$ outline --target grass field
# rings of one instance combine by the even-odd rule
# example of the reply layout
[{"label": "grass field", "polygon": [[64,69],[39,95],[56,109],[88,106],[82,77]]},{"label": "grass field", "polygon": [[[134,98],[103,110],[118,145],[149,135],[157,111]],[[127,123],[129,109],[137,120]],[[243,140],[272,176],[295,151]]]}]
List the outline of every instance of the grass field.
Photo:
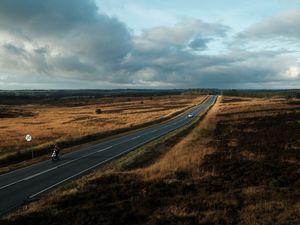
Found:
[{"label": "grass field", "polygon": [[[70,140],[97,133],[103,133],[124,128],[128,128],[162,118],[184,109],[202,101],[205,96],[181,95],[174,96],[148,97],[127,97],[105,98],[93,99],[86,102],[80,99],[76,101],[67,99],[63,101],[46,104],[8,105],[0,105],[0,159],[26,148],[37,146],[44,146],[70,139]],[[28,143],[23,139],[27,133],[33,135],[33,141]],[[101,113],[96,115],[95,111],[97,108],[101,109]]]},{"label": "grass field", "polygon": [[39,202],[31,204],[27,210],[23,210],[8,217],[0,222],[4,225],[13,224],[25,224],[36,221],[42,224],[147,224],[151,225],[162,224],[232,224],[251,225],[255,224],[274,225],[300,225],[300,216],[300,100],[240,98],[236,97],[221,97],[209,112],[205,119],[190,131],[183,139],[179,138],[176,144],[166,145],[154,162],[145,165],[133,166],[126,170],[117,169],[112,172],[98,172],[67,185]]}]

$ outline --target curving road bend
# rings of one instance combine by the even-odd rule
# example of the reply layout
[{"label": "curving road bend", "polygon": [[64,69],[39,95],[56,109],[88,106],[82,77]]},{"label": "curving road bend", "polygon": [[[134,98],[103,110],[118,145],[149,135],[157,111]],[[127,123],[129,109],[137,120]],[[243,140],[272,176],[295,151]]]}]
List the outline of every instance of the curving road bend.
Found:
[{"label": "curving road bend", "polygon": [[189,123],[195,118],[187,116],[190,114],[196,116],[203,112],[209,107],[215,103],[217,96],[209,96],[205,101],[189,110],[180,116],[170,120],[164,123],[153,125],[144,129],[129,133],[117,138],[112,139],[89,147],[84,148],[78,151],[63,155],[59,162],[45,161],[1,175],[0,176],[0,215],[5,214],[25,204],[38,198],[43,194],[66,182],[84,175],[96,168],[149,142],[160,137]]}]

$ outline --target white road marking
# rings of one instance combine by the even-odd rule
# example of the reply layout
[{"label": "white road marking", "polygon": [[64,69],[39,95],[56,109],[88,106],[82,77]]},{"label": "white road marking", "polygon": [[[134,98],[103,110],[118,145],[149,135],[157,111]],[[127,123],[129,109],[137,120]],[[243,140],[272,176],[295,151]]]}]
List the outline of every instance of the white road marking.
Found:
[{"label": "white road marking", "polygon": [[67,162],[63,164],[58,165],[58,167],[62,167],[63,166],[71,163],[75,161],[77,161],[81,159],[92,155],[106,150],[111,148],[114,146],[110,146],[103,149],[99,150],[98,151],[87,154],[80,157]]},{"label": "white road marking", "polygon": [[43,174],[49,172],[58,168],[64,166],[73,162],[89,156],[97,153],[100,152],[104,151],[113,147],[114,146],[110,146],[108,147],[107,147],[98,151],[90,153],[75,159],[62,164],[56,166],[51,168],[38,173],[32,175],[17,181],[11,183],[4,186],[0,187],[0,190],[4,189],[13,185],[19,183],[23,181],[26,181]]},{"label": "white road marking", "polygon": [[98,153],[104,151],[113,147],[114,146],[111,146],[107,147],[103,149],[97,151]]},{"label": "white road marking", "polygon": [[130,139],[120,142],[114,145],[118,145],[126,143],[131,141],[132,139],[130,137]]},{"label": "white road marking", "polygon": [[48,172],[58,168],[57,166],[49,169],[36,174],[34,174],[30,176],[17,181],[11,183],[7,185],[0,187],[0,190],[4,189],[13,185],[21,182],[24,181],[28,180],[40,175]]},{"label": "white road marking", "polygon": [[43,171],[39,173],[37,173],[23,179],[21,180],[24,181],[25,181],[33,178],[43,174],[49,172],[58,168],[58,166],[51,168],[47,170]]},{"label": "white road marking", "polygon": [[134,137],[129,140],[134,140],[139,138],[140,137],[142,136],[140,135],[135,137]]},{"label": "white road marking", "polygon": [[[30,196],[30,198],[32,198],[66,181],[75,177],[102,164],[119,156],[125,153],[145,144],[159,137],[161,136],[158,136],[158,137],[154,137],[129,149],[118,154],[101,162],[82,171],[63,180],[35,194]],[[110,146],[108,147],[88,154],[78,158],[52,168],[41,172],[30,176],[20,180],[1,187],[0,186],[0,190],[26,180],[28,180],[40,175],[48,172],[68,164],[70,163],[86,157],[106,150],[111,148],[114,146]],[[136,139],[145,134],[142,134],[138,136],[126,141],[116,144],[117,145]],[[161,129],[165,128],[170,126],[171,125],[167,125],[160,128]],[[154,130],[150,132],[153,133],[157,131],[158,130]],[[209,102],[208,106],[209,105],[210,105],[214,102]],[[9,174],[9,173],[5,174],[0,175],[1,176]]]},{"label": "white road marking", "polygon": [[23,181],[24,180],[19,180],[17,181],[4,186],[0,187],[0,190],[4,189],[18,183]]},{"label": "white road marking", "polygon": [[158,137],[153,137],[155,138],[150,139],[147,141],[141,143],[129,149],[118,154],[103,161],[86,169],[67,178],[44,189],[28,197],[30,198],[30,199],[35,197],[49,190],[50,189],[59,185],[66,181],[67,181],[88,171],[91,170],[96,167],[100,166],[100,165],[105,163],[115,158],[132,150],[149,142]]}]

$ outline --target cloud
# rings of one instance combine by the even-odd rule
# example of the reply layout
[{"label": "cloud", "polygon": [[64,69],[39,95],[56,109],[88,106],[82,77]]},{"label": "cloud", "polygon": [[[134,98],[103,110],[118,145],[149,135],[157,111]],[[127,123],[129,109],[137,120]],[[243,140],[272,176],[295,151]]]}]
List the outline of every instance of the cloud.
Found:
[{"label": "cloud", "polygon": [[193,40],[189,43],[189,47],[194,50],[198,51],[202,51],[207,49],[208,48],[207,43],[211,41],[212,40],[214,39],[210,38],[203,38],[199,37],[201,38],[197,38]]},{"label": "cloud", "polygon": [[98,73],[106,69],[108,73],[121,59],[127,55],[131,48],[132,43],[131,38],[131,34],[126,25],[117,19],[98,13],[98,9],[93,1],[81,0],[49,0],[45,1],[31,0],[24,1],[20,0],[2,0],[0,6],[0,46],[1,71],[6,72],[19,73],[23,72],[36,74],[41,73],[55,76],[74,77],[79,77],[96,80],[102,77]]},{"label": "cloud", "polygon": [[293,80],[297,79],[300,75],[300,66],[292,66],[290,67],[284,72],[284,76],[288,78]]},{"label": "cloud", "polygon": [[194,42],[194,43],[198,41],[198,46],[200,43],[200,41],[204,44],[211,40],[210,37],[225,37],[230,27],[221,24],[213,23],[206,23],[200,20],[187,19],[189,20],[184,20],[178,23],[173,27],[169,27],[163,26],[150,29],[144,30],[141,35],[134,38],[136,48],[142,51],[158,51],[162,49],[171,47],[176,48],[183,48]]},{"label": "cloud", "polygon": [[148,87],[171,88],[218,87],[238,88],[245,87],[270,87],[270,83],[275,87],[300,84],[299,65],[297,52],[282,50],[270,51],[263,48],[257,51],[228,47],[225,52],[215,54],[209,53],[210,47],[214,42],[234,42],[244,38],[265,38],[274,37],[299,38],[299,30],[294,27],[299,21],[297,11],[286,13],[279,16],[267,19],[252,26],[239,35],[235,40],[227,36],[231,31],[229,26],[218,23],[211,23],[196,19],[184,19],[172,26],[160,26],[147,29],[137,35],[122,22],[101,12],[92,0],[26,0],[2,0],[0,4],[0,88],[15,85],[23,87],[48,87],[55,88],[55,82],[58,87],[91,88],[134,87],[143,88]]},{"label": "cloud", "polygon": [[291,10],[283,12],[279,15],[273,17],[267,18],[251,26],[243,32],[239,34],[239,38],[251,39],[278,38],[293,39],[297,39],[299,42],[300,34],[300,9],[294,9],[296,10]]},{"label": "cloud", "polygon": [[63,35],[70,30],[75,28],[82,23],[82,25],[92,23],[93,21],[97,21],[98,17],[97,8],[93,1],[89,0],[84,1],[80,0],[66,0],[62,1],[58,0],[45,1],[33,0],[27,0],[26,2],[22,0],[2,0],[0,3],[0,21],[1,26],[11,31],[22,34],[26,36],[36,35],[41,36],[50,36]]},{"label": "cloud", "polygon": [[[127,71],[131,71],[130,74],[135,74],[135,76],[129,78],[137,82],[146,80],[144,74],[147,74],[147,82],[150,78],[154,82],[160,82],[175,87],[182,87],[186,88],[193,87],[207,87],[248,88],[267,86],[276,88],[292,80],[283,73],[296,61],[294,57],[284,50],[278,51],[272,51],[262,50],[258,51],[232,50],[224,54],[213,55],[203,54],[194,54],[184,48],[175,50],[171,48],[166,48],[157,54],[150,52],[139,52],[129,57],[126,63]],[[300,83],[298,77],[293,78],[295,86]],[[143,68],[147,68],[146,72]]]}]

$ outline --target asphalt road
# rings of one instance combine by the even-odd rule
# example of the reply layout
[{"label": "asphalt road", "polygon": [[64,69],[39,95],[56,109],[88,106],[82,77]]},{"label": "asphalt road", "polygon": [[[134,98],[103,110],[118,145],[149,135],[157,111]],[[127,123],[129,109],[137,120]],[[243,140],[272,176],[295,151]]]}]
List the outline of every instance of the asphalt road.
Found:
[{"label": "asphalt road", "polygon": [[[198,115],[205,110],[216,101],[216,96],[209,96],[205,102],[194,107],[180,116],[161,124],[157,124],[144,129],[129,133],[117,138],[112,139],[78,151],[63,155],[60,161],[56,162],[52,162],[49,155],[49,160],[38,163],[31,166],[20,169],[1,175],[0,176],[0,216],[38,198],[43,194],[66,182],[84,175],[96,168],[128,152],[164,135],[189,123]],[[194,117],[188,117],[188,114],[192,114]]]}]

